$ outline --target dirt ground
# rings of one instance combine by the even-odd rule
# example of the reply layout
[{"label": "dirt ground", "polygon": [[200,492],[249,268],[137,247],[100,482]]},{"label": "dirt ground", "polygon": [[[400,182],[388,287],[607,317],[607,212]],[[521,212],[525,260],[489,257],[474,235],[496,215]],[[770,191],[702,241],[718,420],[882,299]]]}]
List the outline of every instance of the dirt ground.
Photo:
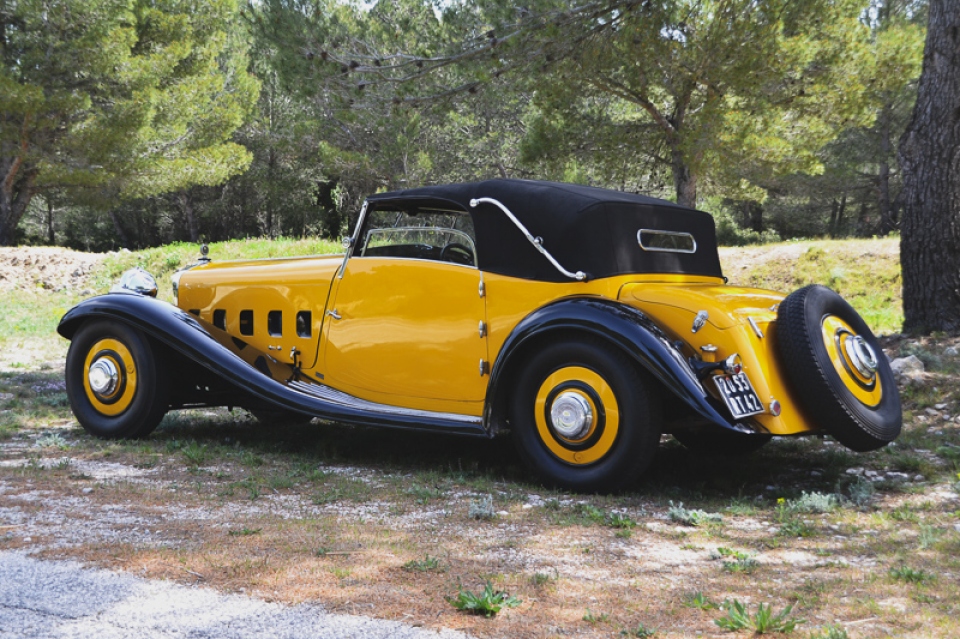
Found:
[{"label": "dirt ground", "polygon": [[[752,613],[763,603],[802,621],[794,637],[960,637],[960,500],[954,478],[960,458],[960,387],[955,340],[906,340],[892,336],[883,343],[891,357],[916,353],[931,363],[928,371],[903,384],[906,429],[898,442],[878,452],[854,455],[829,439],[776,440],[754,456],[731,458],[691,452],[664,436],[656,464],[635,490],[615,496],[579,495],[543,488],[522,467],[508,440],[479,441],[313,423],[305,426],[260,424],[244,411],[198,410],[171,413],[150,438],[131,442],[96,441],[78,427],[66,400],[61,360],[0,371],[0,501],[0,547],[49,558],[69,558],[146,577],[204,585],[284,603],[314,602],[332,611],[404,621],[429,628],[459,629],[480,637],[663,637],[725,637],[715,622],[726,614],[714,605],[737,599]],[[100,257],[48,249],[0,249],[0,286],[84,289]],[[450,604],[462,589],[477,593],[488,583],[520,601],[491,618],[465,615]],[[836,500],[822,512],[799,510],[805,493]],[[768,259],[751,249],[737,253],[747,259]]]},{"label": "dirt ground", "polygon": [[76,291],[85,294],[94,294],[87,280],[95,268],[102,262],[105,255],[79,252],[56,247],[0,247],[0,291],[42,289],[52,291]]}]

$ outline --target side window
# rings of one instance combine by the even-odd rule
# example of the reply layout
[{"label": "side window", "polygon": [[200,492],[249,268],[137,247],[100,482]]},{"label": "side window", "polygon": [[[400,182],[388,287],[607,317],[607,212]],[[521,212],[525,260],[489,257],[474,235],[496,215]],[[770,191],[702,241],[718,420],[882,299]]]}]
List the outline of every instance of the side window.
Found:
[{"label": "side window", "polygon": [[406,211],[388,210],[375,210],[368,214],[355,255],[361,257],[390,257],[441,261],[470,266],[477,265],[474,229],[470,215],[464,212],[429,210]]}]

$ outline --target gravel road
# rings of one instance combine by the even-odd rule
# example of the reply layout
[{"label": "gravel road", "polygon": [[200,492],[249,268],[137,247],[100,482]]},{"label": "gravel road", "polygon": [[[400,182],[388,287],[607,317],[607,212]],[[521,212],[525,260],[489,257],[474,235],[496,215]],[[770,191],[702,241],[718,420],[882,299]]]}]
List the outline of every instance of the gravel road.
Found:
[{"label": "gravel road", "polygon": [[289,607],[239,595],[223,595],[207,588],[189,587],[163,582],[153,582],[103,570],[86,569],[76,562],[38,560],[17,552],[0,552],[0,639],[130,639],[186,639],[345,639],[352,638],[375,639],[465,639],[465,634],[447,630],[439,632],[366,617],[326,613],[320,607],[305,605]]}]

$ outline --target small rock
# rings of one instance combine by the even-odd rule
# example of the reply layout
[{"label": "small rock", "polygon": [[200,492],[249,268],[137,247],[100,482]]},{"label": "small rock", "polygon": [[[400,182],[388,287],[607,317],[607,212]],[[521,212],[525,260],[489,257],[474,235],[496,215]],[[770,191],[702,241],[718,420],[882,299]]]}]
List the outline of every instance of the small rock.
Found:
[{"label": "small rock", "polygon": [[921,377],[925,370],[923,362],[919,358],[914,355],[906,357],[894,359],[890,365],[893,372],[898,382],[906,384],[921,382]]},{"label": "small rock", "polygon": [[937,403],[939,404],[935,404],[935,408],[938,410],[944,410],[948,407],[948,403]]},{"label": "small rock", "polygon": [[864,474],[867,478],[872,479],[878,477],[878,473],[876,471],[870,470],[865,470]]},{"label": "small rock", "polygon": [[818,470],[814,470],[809,473],[813,477],[820,477],[824,474],[820,471]]},{"label": "small rock", "polygon": [[500,517],[505,517],[509,516],[509,512],[507,511],[499,511],[495,514]]},{"label": "small rock", "polygon": [[925,476],[921,474],[917,474],[913,477],[913,481],[917,482],[921,482],[925,480]]},{"label": "small rock", "polygon": [[24,537],[23,540],[24,542],[28,543],[32,542],[32,538],[30,537]]},{"label": "small rock", "polygon": [[947,357],[957,357],[960,353],[960,349],[956,346],[949,346],[943,351],[943,355]]},{"label": "small rock", "polygon": [[927,408],[923,410],[926,414],[932,417],[935,417],[940,415],[940,413],[936,410],[932,408]]},{"label": "small rock", "polygon": [[93,492],[93,488],[91,487],[84,487],[81,492],[84,494],[89,494]]},{"label": "small rock", "polygon": [[527,504],[523,504],[522,507],[523,510],[528,510],[533,508],[533,505],[528,503]]},{"label": "small rock", "polygon": [[891,471],[886,473],[886,479],[890,481],[895,481],[900,482],[907,481],[911,478],[907,473]]},{"label": "small rock", "polygon": [[864,469],[861,467],[856,467],[852,468],[848,468],[845,472],[849,475],[860,475],[864,473]]}]

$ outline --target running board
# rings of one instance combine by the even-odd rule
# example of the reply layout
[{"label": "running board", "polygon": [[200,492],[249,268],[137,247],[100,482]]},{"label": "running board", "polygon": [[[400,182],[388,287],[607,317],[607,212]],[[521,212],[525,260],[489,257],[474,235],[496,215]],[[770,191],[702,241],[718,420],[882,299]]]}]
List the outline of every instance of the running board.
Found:
[{"label": "running board", "polygon": [[[426,424],[442,423],[447,424],[457,424],[459,428],[465,428],[471,430],[479,430],[481,435],[486,433],[482,425],[482,418],[477,416],[412,409],[373,402],[359,398],[325,385],[300,381],[291,381],[286,386],[300,393],[327,403],[346,408],[350,408],[373,415],[379,415],[385,421],[389,421],[393,418],[400,418],[416,420],[422,420]],[[449,431],[451,429],[445,426],[443,430]]]}]

